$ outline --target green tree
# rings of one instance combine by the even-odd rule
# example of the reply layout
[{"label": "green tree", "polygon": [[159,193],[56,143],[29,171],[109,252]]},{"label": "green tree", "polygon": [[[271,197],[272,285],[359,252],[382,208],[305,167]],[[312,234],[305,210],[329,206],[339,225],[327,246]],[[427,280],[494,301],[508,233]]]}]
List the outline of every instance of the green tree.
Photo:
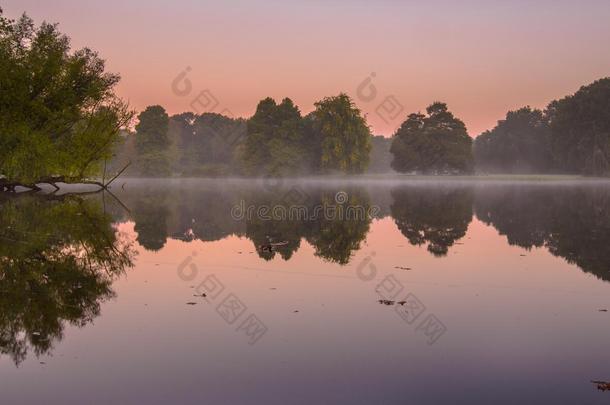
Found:
[{"label": "green tree", "polygon": [[45,23],[37,27],[26,14],[16,21],[5,18],[0,8],[0,190],[20,184],[36,188],[36,183],[47,182],[83,182],[100,173],[104,161],[111,158],[113,147],[119,136],[119,130],[128,123],[132,116],[126,105],[112,91],[119,80],[119,75],[105,72],[105,64],[95,51],[85,48],[72,52],[69,39],[58,31],[57,25]]},{"label": "green tree", "polygon": [[392,163],[392,155],[390,151],[392,139],[380,135],[378,136],[373,136],[371,140],[372,147],[370,155],[370,162],[366,172],[373,173],[385,173],[392,172],[391,161]]},{"label": "green tree", "polygon": [[141,175],[148,176],[165,176],[170,174],[169,159],[168,161],[167,151],[170,145],[170,141],[168,136],[169,124],[169,118],[164,108],[158,105],[148,107],[138,115],[138,123],[136,126],[136,146],[138,153],[138,164]]},{"label": "green tree", "polygon": [[610,78],[603,78],[587,86],[583,86],[575,94],[550,103],[546,111],[550,122],[553,157],[558,168],[564,172],[601,175],[610,173]]},{"label": "green tree", "polygon": [[449,174],[472,173],[474,166],[472,152],[472,140],[468,134],[464,123],[452,114],[444,103],[437,102],[427,107],[427,115],[416,113],[410,114],[394,135],[390,151],[393,155],[392,168],[400,172],[418,172],[426,174]]},{"label": "green tree", "polygon": [[249,119],[247,126],[247,135],[242,153],[242,159],[245,171],[249,174],[268,175],[291,175],[302,173],[307,167],[307,154],[303,152],[303,146],[305,135],[301,114],[298,108],[289,98],[285,98],[279,105],[271,98],[267,98],[259,102],[254,116]]},{"label": "green tree", "polygon": [[363,173],[368,166],[371,147],[371,133],[365,119],[347,94],[342,93],[337,96],[325,98],[315,103],[316,110],[309,116],[312,134],[309,138],[311,142],[319,144],[314,150],[319,150],[319,156],[314,157],[319,161],[319,170],[323,172],[339,171],[345,173]]},{"label": "green tree", "polygon": [[235,171],[237,166],[235,159],[235,150],[244,140],[246,132],[246,124],[244,119],[235,119],[216,113],[205,113],[195,118],[192,126],[193,130],[191,152],[187,152],[195,155],[187,172],[197,175],[216,175],[229,174]]},{"label": "green tree", "polygon": [[497,126],[490,131],[486,131],[475,139],[473,149],[477,170],[514,173],[519,172],[549,172],[552,168],[552,162],[550,128],[545,114],[541,111],[527,106],[515,111],[508,111],[505,120],[498,121]]}]

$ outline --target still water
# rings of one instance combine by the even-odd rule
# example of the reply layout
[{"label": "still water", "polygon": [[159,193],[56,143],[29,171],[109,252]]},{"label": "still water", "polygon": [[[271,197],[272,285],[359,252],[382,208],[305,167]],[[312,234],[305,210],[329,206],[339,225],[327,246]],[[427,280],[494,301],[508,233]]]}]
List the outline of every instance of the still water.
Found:
[{"label": "still water", "polygon": [[0,197],[0,404],[119,404],[128,403],[247,404],[376,403],[399,404],[609,404],[610,391],[601,391],[591,381],[610,381],[610,214],[610,183],[594,181],[411,182],[189,180],[166,182],[122,180],[110,194]]}]

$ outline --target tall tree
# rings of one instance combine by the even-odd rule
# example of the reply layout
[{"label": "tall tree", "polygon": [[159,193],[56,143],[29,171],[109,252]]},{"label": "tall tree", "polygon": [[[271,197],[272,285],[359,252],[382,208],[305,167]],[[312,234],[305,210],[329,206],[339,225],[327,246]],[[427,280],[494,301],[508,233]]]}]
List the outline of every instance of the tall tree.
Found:
[{"label": "tall tree", "polygon": [[583,86],[574,94],[549,104],[547,111],[551,126],[552,148],[554,158],[557,165],[561,170],[573,173],[600,174],[608,174],[610,170],[610,78],[603,78],[587,86]]},{"label": "tall tree", "polygon": [[301,114],[298,108],[288,97],[279,104],[269,97],[260,102],[254,115],[247,123],[247,136],[242,153],[242,158],[246,172],[250,174],[271,175],[291,175],[301,173],[306,170],[307,162],[307,157],[302,148],[305,135]]},{"label": "tall tree", "polygon": [[311,127],[313,131],[312,141],[319,143],[319,168],[322,172],[339,171],[346,173],[362,173],[368,166],[371,147],[371,133],[365,119],[347,94],[342,93],[337,96],[325,98],[315,103],[316,109],[311,115]]},{"label": "tall tree", "polygon": [[370,157],[370,162],[366,172],[373,173],[387,173],[392,172],[391,161],[392,163],[392,155],[390,151],[392,139],[381,135],[373,136],[371,140],[372,146]]},{"label": "tall tree", "polygon": [[57,25],[44,22],[37,27],[25,13],[17,22],[4,17],[0,8],[0,190],[19,184],[35,187],[36,182],[79,182],[99,174],[104,161],[111,157],[114,144],[119,136],[119,130],[129,122],[131,114],[127,107],[114,93],[114,87],[119,81],[119,75],[105,72],[105,62],[95,52],[87,48],[71,51],[69,38],[58,31]]},{"label": "tall tree", "polygon": [[542,111],[527,106],[515,111],[508,111],[505,120],[498,121],[497,126],[490,131],[486,131],[475,139],[473,149],[477,170],[515,173],[513,172],[549,172],[552,167],[552,159],[550,139],[550,129],[547,118]]},{"label": "tall tree", "polygon": [[147,176],[164,176],[170,174],[169,161],[167,155],[167,151],[170,145],[170,141],[168,136],[169,122],[169,118],[164,108],[158,105],[148,107],[138,115],[138,123],[136,126],[136,146],[138,153],[138,165],[140,170],[140,174]]},{"label": "tall tree", "polygon": [[452,174],[471,173],[474,166],[472,152],[472,140],[468,134],[464,123],[453,115],[448,109],[446,103],[436,102],[427,107],[427,115],[416,113],[410,114],[394,135],[390,151],[393,155],[392,168],[400,172],[418,172],[426,174]]}]

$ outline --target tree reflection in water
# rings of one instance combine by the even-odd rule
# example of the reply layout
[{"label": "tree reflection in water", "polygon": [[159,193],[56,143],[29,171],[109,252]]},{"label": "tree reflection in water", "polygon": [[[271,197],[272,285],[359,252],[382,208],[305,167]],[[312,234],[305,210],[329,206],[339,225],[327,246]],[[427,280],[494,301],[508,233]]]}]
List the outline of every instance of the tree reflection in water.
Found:
[{"label": "tree reflection in water", "polygon": [[603,280],[610,281],[610,194],[610,189],[606,187],[582,186],[540,187],[530,186],[492,187],[477,192],[475,211],[478,219],[496,228],[500,234],[506,235],[509,244],[529,249],[533,247],[545,247],[553,256],[558,256]]},{"label": "tree reflection in water", "polygon": [[135,252],[127,238],[119,234],[112,225],[110,216],[106,215],[97,201],[73,196],[57,197],[39,197],[20,196],[0,200],[0,352],[9,356],[17,366],[32,352],[37,356],[49,353],[53,348],[54,343],[61,340],[66,325],[85,326],[100,314],[100,304],[115,296],[111,286],[113,280],[132,265]]},{"label": "tree reflection in water", "polygon": [[471,188],[439,187],[405,187],[392,190],[394,201],[391,207],[391,214],[398,228],[411,244],[416,246],[427,244],[427,250],[435,256],[440,257],[447,255],[449,248],[458,240],[464,237],[472,218],[473,193]]},{"label": "tree reflection in water", "polygon": [[232,235],[249,238],[256,248],[270,241],[287,243],[270,250],[257,250],[259,257],[268,261],[278,256],[289,261],[305,242],[312,245],[317,256],[334,263],[347,264],[355,252],[360,249],[369,231],[371,219],[358,220],[339,218],[332,220],[320,216],[313,220],[263,220],[256,218],[237,220],[231,217],[231,208],[242,200],[255,207],[290,204],[285,197],[292,187],[299,188],[308,198],[301,202],[312,212],[314,206],[332,202],[334,194],[344,190],[349,197],[346,205],[379,206],[382,213],[389,213],[401,233],[413,246],[426,246],[427,251],[436,257],[446,257],[451,247],[466,234],[474,213],[478,219],[507,237],[509,244],[525,248],[544,247],[553,255],[558,256],[603,279],[610,281],[610,251],[607,247],[610,240],[610,187],[606,185],[575,184],[557,185],[538,183],[503,183],[447,182],[440,183],[414,183],[390,187],[370,186],[288,185],[271,191],[256,185],[225,185],[221,182],[205,184],[201,186],[169,190],[156,186],[133,188],[121,198],[133,211],[130,219],[134,221],[142,246],[150,250],[159,249],[167,238],[185,240],[217,241]]}]

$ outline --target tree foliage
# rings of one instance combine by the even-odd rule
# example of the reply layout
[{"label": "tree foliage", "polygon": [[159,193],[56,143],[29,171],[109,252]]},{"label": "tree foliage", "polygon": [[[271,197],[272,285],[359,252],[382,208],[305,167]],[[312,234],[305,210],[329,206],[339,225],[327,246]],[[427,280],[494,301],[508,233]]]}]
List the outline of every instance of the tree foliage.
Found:
[{"label": "tree foliage", "polygon": [[0,9],[0,174],[3,183],[33,184],[53,178],[68,182],[76,182],[98,174],[104,160],[110,158],[120,128],[128,123],[132,115],[126,106],[114,93],[113,89],[120,79],[118,75],[105,72],[105,63],[95,52],[87,48],[71,51],[70,40],[58,30],[57,25],[44,22],[37,27],[26,14],[16,21],[5,18]]},{"label": "tree foliage", "polygon": [[553,102],[547,108],[547,113],[551,128],[552,152],[558,168],[565,172],[601,175],[610,173],[610,78],[603,78],[589,85],[581,87],[575,94]]},{"label": "tree foliage", "polygon": [[509,111],[504,120],[499,121],[495,128],[482,134],[475,139],[473,148],[476,165],[478,170],[507,173],[530,172],[540,173],[549,172],[552,168],[553,162],[551,151],[551,136],[547,118],[542,111],[527,106],[515,111]]},{"label": "tree foliage", "polygon": [[165,176],[170,174],[170,167],[167,153],[170,143],[168,135],[169,123],[169,117],[164,108],[158,105],[148,107],[138,115],[138,123],[135,128],[136,130],[136,147],[138,154],[138,167],[141,174],[147,176]]},{"label": "tree foliage", "polygon": [[390,151],[392,139],[384,136],[379,135],[371,137],[371,145],[372,147],[370,155],[370,162],[367,168],[367,173],[376,173],[380,174],[385,173],[389,173],[393,171],[391,166],[392,158]]},{"label": "tree foliage", "polygon": [[319,142],[319,146],[313,150],[319,150],[319,170],[323,172],[338,171],[350,174],[363,173],[369,164],[369,154],[371,150],[371,133],[365,119],[347,94],[342,93],[337,96],[325,98],[315,103],[316,110],[310,116],[312,135],[309,142]]},{"label": "tree foliage", "polygon": [[305,131],[300,111],[289,98],[285,98],[279,105],[272,98],[267,98],[259,102],[254,116],[248,120],[247,129],[247,136],[242,154],[244,169],[247,174],[268,175],[293,175],[307,171],[308,157],[304,152],[305,142]]},{"label": "tree foliage", "polygon": [[410,114],[407,119],[395,133],[390,151],[393,155],[392,167],[399,172],[417,172],[427,174],[450,174],[469,173],[473,171],[472,141],[468,134],[464,123],[453,115],[444,103],[437,102],[427,107],[427,115],[416,113]]}]

